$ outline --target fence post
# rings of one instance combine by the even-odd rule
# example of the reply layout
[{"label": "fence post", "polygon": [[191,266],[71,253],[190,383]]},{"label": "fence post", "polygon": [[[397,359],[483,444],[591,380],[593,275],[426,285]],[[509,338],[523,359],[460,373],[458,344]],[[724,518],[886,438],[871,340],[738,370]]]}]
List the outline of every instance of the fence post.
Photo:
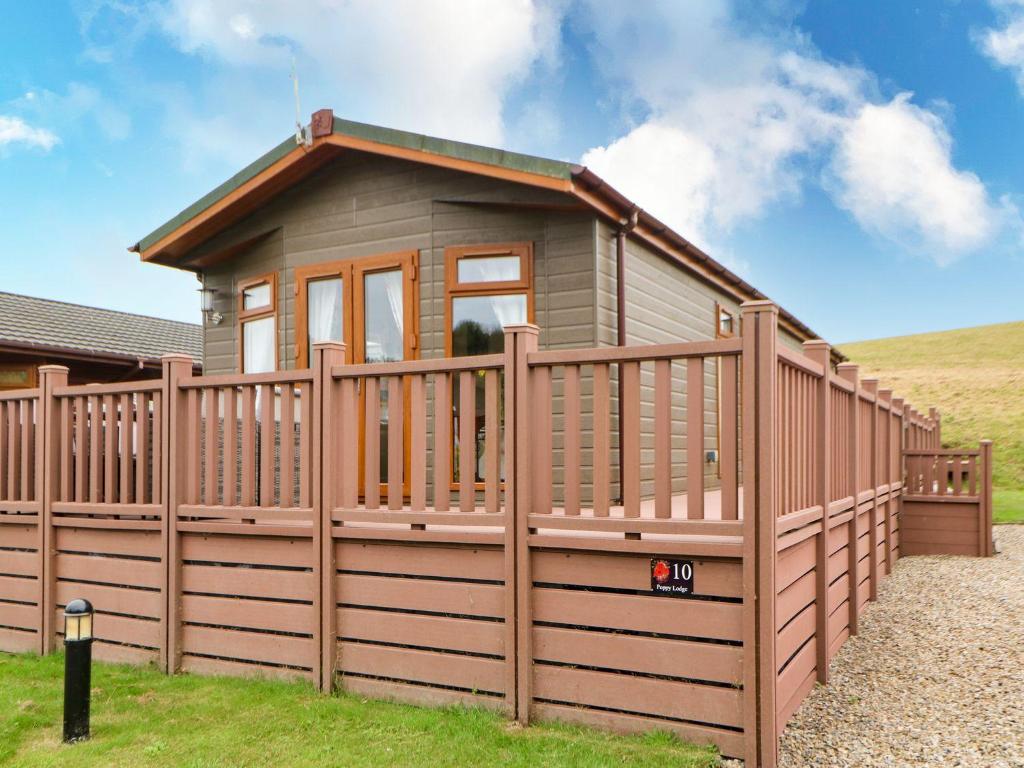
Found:
[{"label": "fence post", "polygon": [[859,366],[851,363],[842,363],[837,366],[838,375],[853,385],[849,418],[849,472],[851,479],[853,498],[852,514],[849,524],[848,567],[849,593],[848,597],[849,631],[851,636],[857,634],[858,626],[858,615],[857,596],[858,586],[857,529],[859,484],[859,457],[860,443],[859,394],[858,378]]},{"label": "fence post", "polygon": [[38,603],[41,613],[39,627],[39,652],[44,655],[54,651],[56,633],[55,624],[56,612],[54,560],[55,547],[52,520],[52,506],[57,494],[59,465],[60,425],[58,414],[59,400],[53,395],[54,387],[67,386],[69,368],[59,365],[45,365],[39,367],[39,394],[36,409],[35,470],[35,497],[39,504],[39,513],[37,517],[37,549],[40,560],[39,566]]},{"label": "fence post", "polygon": [[828,590],[831,583],[829,564],[829,543],[831,523],[830,506],[832,491],[830,448],[832,440],[831,429],[831,346],[823,340],[805,341],[803,345],[806,356],[823,367],[823,374],[818,383],[817,423],[814,452],[814,462],[817,467],[815,495],[822,508],[822,530],[819,536],[816,549],[816,598],[817,678],[823,684],[827,684],[829,679]]},{"label": "fence post", "polygon": [[336,469],[337,463],[333,450],[340,428],[353,428],[353,425],[341,425],[338,416],[338,404],[333,400],[334,387],[332,368],[345,362],[345,344],[334,342],[318,342],[313,345],[313,379],[312,386],[313,408],[311,445],[313,450],[312,505],[314,581],[318,585],[314,595],[314,612],[318,619],[314,623],[315,664],[314,675],[321,690],[330,694],[334,684],[337,658],[336,561],[333,540],[331,510],[335,507]]},{"label": "fence post", "polygon": [[875,378],[862,379],[862,387],[872,398],[868,430],[868,434],[860,437],[868,444],[868,481],[872,494],[870,510],[868,514],[869,524],[869,555],[868,559],[869,581],[869,600],[873,601],[877,599],[878,581],[878,567],[877,552],[878,538],[877,534],[878,522],[878,413],[877,397],[879,381]]},{"label": "fence post", "polygon": [[744,718],[746,764],[772,768],[777,762],[776,666],[775,662],[776,546],[776,425],[778,308],[770,301],[752,301],[741,304],[742,329],[743,403],[743,557]]},{"label": "fence post", "polygon": [[505,326],[505,366],[505,521],[504,558],[506,630],[506,696],[511,702],[510,708],[519,723],[529,723],[532,695],[532,596],[528,539],[531,492],[530,483],[530,418],[528,354],[537,350],[539,327],[529,324]]},{"label": "fence post", "polygon": [[162,472],[164,480],[161,486],[162,520],[161,531],[163,560],[162,567],[163,629],[160,663],[165,673],[172,674],[178,670],[180,662],[179,634],[180,596],[180,544],[177,531],[177,510],[186,485],[188,468],[186,429],[186,399],[179,387],[181,380],[192,377],[193,359],[185,354],[167,354],[162,357],[162,395],[163,407],[162,422],[165,426],[161,433],[163,465]]},{"label": "fence post", "polygon": [[982,539],[979,550],[979,556],[989,557],[993,555],[993,544],[992,531],[993,519],[992,482],[993,468],[992,464],[993,450],[993,441],[987,439],[980,442],[982,465],[982,473],[979,506],[981,517],[979,524]]},{"label": "fence post", "polygon": [[935,407],[929,407],[929,417],[932,423],[931,447],[938,449],[942,448],[941,441],[941,421],[939,409]]}]

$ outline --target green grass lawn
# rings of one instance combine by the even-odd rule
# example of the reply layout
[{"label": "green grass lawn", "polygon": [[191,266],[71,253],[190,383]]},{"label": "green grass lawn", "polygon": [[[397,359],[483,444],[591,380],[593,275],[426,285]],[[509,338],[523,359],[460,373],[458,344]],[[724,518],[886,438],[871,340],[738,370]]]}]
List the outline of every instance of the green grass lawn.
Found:
[{"label": "green grass lawn", "polygon": [[25,766],[221,766],[430,766],[621,766],[704,767],[718,764],[713,749],[690,746],[665,733],[626,737],[575,727],[548,725],[519,728],[494,713],[468,708],[427,709],[343,695],[323,696],[307,684],[180,675],[168,677],[152,669],[96,663],[93,668],[92,740],[69,746],[61,744],[63,655],[40,657],[0,653],[0,765]]},{"label": "green grass lawn", "polygon": [[920,410],[926,412],[929,406],[937,406],[942,414],[942,441],[949,447],[974,446],[982,437],[994,440],[994,520],[998,522],[1024,522],[1024,322],[1002,324],[837,345],[849,358],[862,366],[861,376],[879,376],[882,387],[892,387],[898,396],[905,396]]}]

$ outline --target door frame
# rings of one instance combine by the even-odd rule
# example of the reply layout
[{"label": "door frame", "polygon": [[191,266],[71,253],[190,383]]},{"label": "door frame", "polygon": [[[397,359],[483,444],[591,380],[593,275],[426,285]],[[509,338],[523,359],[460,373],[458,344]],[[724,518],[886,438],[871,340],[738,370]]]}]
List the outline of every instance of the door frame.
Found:
[{"label": "door frame", "polygon": [[[308,367],[308,283],[320,278],[339,277],[343,280],[343,340],[345,344],[345,364],[365,363],[365,302],[364,277],[370,274],[401,269],[403,278],[403,360],[417,360],[420,354],[419,333],[419,250],[409,250],[327,262],[295,268],[296,367]],[[407,380],[403,387],[403,444],[404,448],[403,495],[410,494],[410,443],[411,431],[410,410],[411,388]],[[359,444],[365,446],[365,403],[361,393],[359,413]],[[360,493],[364,491],[363,482],[365,475],[364,452],[360,449],[358,472]],[[387,482],[380,482],[380,495],[383,500],[387,495]]]}]

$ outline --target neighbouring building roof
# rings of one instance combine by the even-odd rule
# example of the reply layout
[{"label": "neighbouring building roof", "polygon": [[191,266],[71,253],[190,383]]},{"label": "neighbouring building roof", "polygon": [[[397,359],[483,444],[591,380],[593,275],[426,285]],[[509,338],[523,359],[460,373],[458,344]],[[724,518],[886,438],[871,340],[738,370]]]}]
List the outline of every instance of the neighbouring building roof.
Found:
[{"label": "neighbouring building roof", "polygon": [[149,362],[157,361],[165,353],[183,353],[191,355],[197,362],[202,360],[202,329],[200,325],[4,292],[0,292],[0,346],[37,349],[41,352],[74,352],[110,358],[139,359]]},{"label": "neighbouring building roof", "polygon": [[[311,143],[298,147],[294,137],[290,137],[137,242],[129,250],[138,252],[143,260],[188,269],[197,268],[181,261],[190,249],[247,214],[289,185],[296,183],[344,150],[355,150],[412,160],[500,178],[567,193],[609,220],[631,225],[630,233],[678,261],[700,277],[733,293],[740,300],[769,298],[625,196],[584,166],[341,119],[327,109],[314,113],[310,126]],[[786,310],[779,308],[782,321],[804,338],[817,338],[817,334]]]}]

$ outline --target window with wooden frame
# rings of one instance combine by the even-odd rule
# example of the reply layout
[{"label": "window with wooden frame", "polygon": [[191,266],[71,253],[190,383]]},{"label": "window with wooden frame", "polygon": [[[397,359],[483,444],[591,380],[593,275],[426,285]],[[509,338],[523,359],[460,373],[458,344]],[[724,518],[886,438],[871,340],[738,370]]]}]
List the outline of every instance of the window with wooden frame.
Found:
[{"label": "window with wooden frame", "polygon": [[37,383],[37,365],[30,363],[2,363],[0,367],[0,391],[35,387]]},{"label": "window with wooden frame", "polygon": [[716,302],[715,305],[715,338],[730,338],[736,335],[737,329],[737,322],[735,316],[732,312]]},{"label": "window with wooden frame", "polygon": [[274,272],[240,281],[238,285],[239,360],[241,373],[262,373],[276,370],[278,365],[277,312],[277,273]]},{"label": "window with wooden frame", "polygon": [[[448,357],[501,353],[504,349],[504,327],[534,321],[533,246],[531,242],[513,243],[448,247],[445,252],[446,300],[445,308],[446,326],[445,349]],[[485,379],[482,371],[477,373],[476,388],[475,439],[476,469],[474,481],[481,487],[484,479]],[[459,389],[453,390],[453,448],[458,452],[457,437],[460,433],[458,414]],[[453,482],[458,482],[459,460],[452,461]]]}]

